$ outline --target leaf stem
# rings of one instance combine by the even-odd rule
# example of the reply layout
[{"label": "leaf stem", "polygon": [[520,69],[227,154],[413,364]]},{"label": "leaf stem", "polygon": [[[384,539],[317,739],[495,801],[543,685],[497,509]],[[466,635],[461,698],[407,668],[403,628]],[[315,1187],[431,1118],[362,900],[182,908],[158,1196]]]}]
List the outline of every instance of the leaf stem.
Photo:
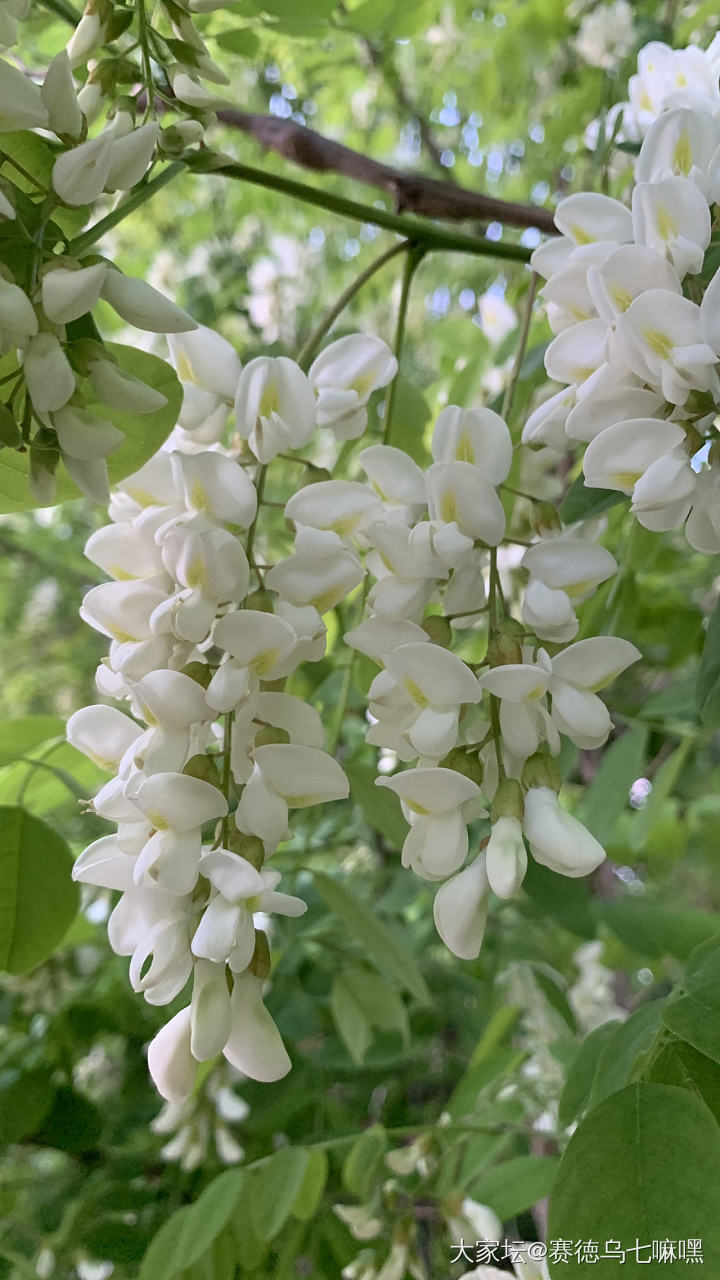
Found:
[{"label": "leaf stem", "polygon": [[404,264],[401,294],[398,310],[395,337],[393,347],[398,366],[396,373],[388,389],[384,418],[383,435],[383,444],[390,445],[393,418],[400,374],[400,365],[405,336],[411,286],[414,275],[426,251],[416,244],[412,244],[409,248]]},{"label": "leaf stem", "polygon": [[390,260],[410,247],[410,241],[402,241],[394,244],[371,262],[351,283],[334,304],[326,313],[301,348],[296,361],[302,369],[307,369],[319,345],[337,319],[368,280]]},{"label": "leaf stem", "polygon": [[107,232],[119,224],[127,216],[145,203],[170,181],[184,171],[184,163],[178,160],[171,163],[153,178],[136,188],[130,196],[109,213],[67,244],[67,254],[71,256],[81,256]]}]

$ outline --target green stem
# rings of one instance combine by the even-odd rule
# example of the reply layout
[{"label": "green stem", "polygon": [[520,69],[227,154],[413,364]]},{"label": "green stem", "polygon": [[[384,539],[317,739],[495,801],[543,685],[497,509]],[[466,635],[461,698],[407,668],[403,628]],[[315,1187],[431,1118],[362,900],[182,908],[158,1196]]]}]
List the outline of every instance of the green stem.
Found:
[{"label": "green stem", "polygon": [[138,26],[138,33],[142,54],[142,59],[147,99],[146,114],[154,114],[154,86],[152,72],[152,60],[149,45],[147,16],[145,4],[145,0],[137,0]]},{"label": "green stem", "polygon": [[253,565],[253,552],[255,539],[261,506],[263,501],[263,497],[267,474],[267,465],[263,465],[259,467],[256,477],[255,484],[257,499],[257,507],[254,519],[248,531],[246,546],[246,554],[249,562]]},{"label": "green stem", "polygon": [[388,389],[384,418],[383,443],[389,446],[391,439],[391,432],[400,372],[400,365],[405,335],[411,286],[414,275],[424,254],[424,249],[414,244],[410,247],[405,259],[400,300],[398,311],[394,347],[394,351],[398,366],[396,373]]},{"label": "green stem", "polygon": [[519,343],[511,377],[505,392],[502,409],[502,416],[507,423],[511,414],[520,373],[527,346],[532,315],[532,310],[539,277],[534,271],[531,278],[526,298],[523,322]]},{"label": "green stem", "polygon": [[329,309],[303,345],[297,357],[297,362],[303,370],[308,367],[316,352],[317,348],[336,320],[367,281],[391,259],[409,248],[409,241],[402,241],[393,245],[370,263],[361,274],[357,276],[339,298],[333,307]]},{"label": "green stem", "polygon": [[[499,579],[497,563],[497,548],[492,548],[490,554],[490,569],[488,595],[489,635],[491,640],[498,630],[497,607],[497,597],[499,589]],[[498,771],[499,781],[505,780],[506,776],[502,752],[502,739],[499,715],[499,699],[494,695],[490,693],[490,720]]]},{"label": "green stem", "polygon": [[66,251],[69,256],[81,256],[107,232],[125,219],[132,212],[143,205],[163,187],[184,170],[183,162],[179,160],[171,163],[153,178],[134,190],[131,196],[73,240],[68,243]]},{"label": "green stem", "polygon": [[426,252],[439,251],[454,251],[473,255],[525,262],[529,261],[531,251],[520,245],[505,244],[445,229],[426,219],[392,213],[374,206],[361,203],[286,177],[237,162],[228,157],[208,152],[199,152],[183,158],[185,163],[192,171],[219,175],[272,190],[359,222],[379,226],[396,233],[411,241]]}]

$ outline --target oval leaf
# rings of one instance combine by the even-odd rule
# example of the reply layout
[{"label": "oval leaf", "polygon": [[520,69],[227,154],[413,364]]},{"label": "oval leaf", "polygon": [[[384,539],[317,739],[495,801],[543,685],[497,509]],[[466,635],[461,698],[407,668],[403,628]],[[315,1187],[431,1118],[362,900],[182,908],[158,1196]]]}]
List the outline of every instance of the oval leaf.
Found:
[{"label": "oval leaf", "polygon": [[71,879],[72,857],[68,845],[50,826],[19,807],[0,807],[0,967],[13,973],[22,973],[34,968],[50,955],[65,934],[78,909],[79,891]]}]

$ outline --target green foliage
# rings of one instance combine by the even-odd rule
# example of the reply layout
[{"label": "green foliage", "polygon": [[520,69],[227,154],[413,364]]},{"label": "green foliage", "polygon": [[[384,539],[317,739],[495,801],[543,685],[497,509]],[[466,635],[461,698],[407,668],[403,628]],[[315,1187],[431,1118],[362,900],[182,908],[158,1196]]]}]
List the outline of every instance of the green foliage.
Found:
[{"label": "green foliage", "polygon": [[[116,483],[137,470],[157,451],[175,425],[182,397],[180,384],[171,366],[150,353],[118,344],[109,344],[109,351],[116,358],[121,369],[135,376],[166,396],[167,404],[152,413],[131,414],[99,404],[93,406],[99,415],[124,433],[126,440],[108,460],[108,470],[111,483]],[[31,454],[5,449],[0,451],[0,512],[19,512],[38,505],[27,487]],[[78,496],[78,490],[61,463],[58,472],[56,500],[61,501]]]},{"label": "green foliage", "polygon": [[12,973],[22,973],[33,968],[49,956],[66,931],[77,910],[79,893],[70,879],[71,855],[67,843],[45,823],[18,807],[1,807],[0,812],[0,967]]},{"label": "green foliage", "polygon": [[[704,1103],[685,1090],[662,1084],[635,1083],[608,1097],[580,1123],[562,1158],[551,1201],[549,1228],[550,1239],[618,1241],[625,1249],[654,1240],[701,1238],[706,1266],[720,1265],[720,1130]],[[601,1259],[595,1265],[596,1280],[621,1280],[627,1273],[626,1261]],[[551,1276],[584,1274],[585,1265],[573,1262],[550,1264]],[[663,1276],[676,1277],[688,1274],[685,1260],[664,1264]],[[681,1157],[692,1151],[692,1161]]]}]

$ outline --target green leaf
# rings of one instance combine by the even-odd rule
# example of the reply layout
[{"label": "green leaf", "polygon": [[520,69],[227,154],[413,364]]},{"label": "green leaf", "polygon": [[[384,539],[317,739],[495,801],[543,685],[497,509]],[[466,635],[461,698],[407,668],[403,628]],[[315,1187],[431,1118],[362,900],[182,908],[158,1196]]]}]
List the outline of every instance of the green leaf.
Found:
[{"label": "green leaf", "polygon": [[666,1027],[681,1039],[687,1041],[699,1051],[715,1061],[720,1063],[720,949],[716,944],[704,950],[700,950],[686,970],[683,988],[668,999],[664,1007],[663,1020]]},{"label": "green leaf", "polygon": [[372,1039],[370,1023],[356,998],[351,984],[345,973],[336,976],[333,982],[330,1001],[332,1014],[339,1033],[355,1063],[361,1064]]},{"label": "green leaf", "polygon": [[589,1097],[589,1106],[593,1107],[611,1093],[621,1089],[629,1082],[633,1066],[639,1055],[643,1054],[653,1043],[660,1023],[663,1005],[662,1000],[650,1000],[638,1007],[624,1023],[612,1024],[613,1031],[600,1053]]},{"label": "green leaf", "polygon": [[397,796],[387,788],[380,788],[375,785],[376,772],[356,766],[348,766],[345,770],[350,783],[351,797],[362,809],[366,821],[372,829],[379,832],[394,850],[400,851],[410,827],[402,814]]},{"label": "green leaf", "polygon": [[580,520],[600,513],[625,500],[625,495],[618,491],[592,488],[585,488],[584,478],[581,473],[572,484],[561,504],[560,511],[564,523],[568,525]]},{"label": "green leaf", "polygon": [[[87,405],[124,433],[126,440],[107,461],[111,485],[117,483],[140,468],[160,447],[175,425],[182,398],[182,389],[173,368],[165,361],[141,349],[114,344],[107,344],[109,351],[116,357],[121,368],[142,380],[166,396],[167,404],[155,412],[140,415],[123,412],[98,403]],[[37,505],[29,490],[29,454],[3,449],[0,453],[0,514],[31,509]],[[77,498],[80,493],[61,463],[58,469],[56,502]]]},{"label": "green leaf", "polygon": [[575,1016],[567,998],[556,977],[547,972],[545,968],[538,964],[533,964],[532,969],[534,979],[547,1001],[563,1019],[571,1031],[575,1032],[577,1026]]},{"label": "green leaf", "polygon": [[193,1266],[200,1260],[229,1222],[247,1186],[247,1179],[244,1169],[229,1169],[209,1183],[192,1206],[192,1213],[183,1227],[181,1256],[183,1267]]},{"label": "green leaf", "polygon": [[255,1232],[261,1241],[271,1241],[284,1226],[303,1187],[310,1160],[309,1152],[302,1147],[288,1146],[279,1149],[267,1159],[266,1163],[253,1174],[249,1198],[249,1211]]},{"label": "green leaf", "polygon": [[624,944],[642,955],[654,958],[672,954],[683,961],[695,947],[716,935],[718,930],[718,917],[708,912],[688,910],[676,911],[630,896],[611,902],[596,903],[597,913]]},{"label": "green leaf", "polygon": [[56,1093],[51,1107],[37,1130],[33,1132],[33,1141],[42,1145],[73,1153],[87,1152],[97,1148],[102,1128],[102,1115],[98,1107],[69,1087],[61,1086]]},{"label": "green leaf", "polygon": [[408,953],[409,948],[401,946],[382,921],[341,883],[319,872],[313,872],[314,880],[319,893],[331,911],[337,915],[353,936],[363,943],[370,958],[394,977],[401,987],[409,991],[423,1004],[429,1004],[431,999],[429,990],[419,969]]},{"label": "green leaf", "polygon": [[471,1184],[469,1191],[472,1198],[490,1207],[503,1222],[530,1208],[540,1200],[550,1194],[560,1161],[556,1158],[527,1155],[517,1157],[493,1166]]},{"label": "green leaf", "polygon": [[474,1111],[478,1093],[489,1083],[500,1077],[524,1056],[506,1043],[518,1021],[521,1012],[518,1008],[508,1005],[497,1011],[490,1020],[477,1044],[464,1073],[447,1103],[444,1110],[455,1120]]},{"label": "green leaf", "polygon": [[586,883],[579,879],[561,877],[530,858],[523,888],[528,896],[524,904],[528,914],[557,920],[565,928],[582,937],[594,938],[596,934],[596,923],[593,903]]},{"label": "green leaf", "polygon": [[689,737],[684,739],[659,768],[653,780],[652,789],[643,808],[635,816],[631,836],[631,844],[634,849],[641,849],[655,826],[661,818],[663,805],[670,795],[681,773],[694,741]]},{"label": "green leaf", "polygon": [[259,45],[258,37],[248,28],[231,29],[217,34],[214,38],[219,47],[228,52],[252,58],[257,52]]},{"label": "green leaf", "polygon": [[307,1151],[309,1159],[303,1181],[291,1210],[292,1216],[302,1221],[310,1221],[315,1215],[320,1205],[327,1181],[328,1173],[328,1159],[326,1154],[321,1148],[314,1148]]},{"label": "green leaf", "polygon": [[183,1254],[185,1230],[192,1217],[194,1205],[187,1205],[178,1210],[166,1220],[151,1242],[143,1258],[137,1280],[174,1280],[182,1270],[185,1264]]},{"label": "green leaf", "polygon": [[52,1074],[49,1069],[41,1068],[34,1071],[4,1073],[0,1080],[0,1148],[18,1142],[36,1130],[50,1110],[55,1094],[55,1089],[52,1083]]},{"label": "green leaf", "polygon": [[[551,1240],[619,1241],[624,1248],[635,1248],[637,1241],[702,1239],[706,1274],[720,1274],[720,1131],[705,1105],[685,1090],[665,1085],[635,1083],[607,1098],[580,1123],[563,1156],[551,1200],[548,1235]],[[627,1260],[602,1258],[591,1267],[594,1280],[624,1280],[636,1270],[632,1253]],[[549,1263],[553,1279],[587,1274],[584,1263]],[[688,1275],[685,1261],[663,1263],[661,1275],[671,1280]]]},{"label": "green leaf", "polygon": [[615,1031],[617,1023],[613,1021],[598,1026],[585,1037],[568,1071],[560,1099],[558,1116],[560,1125],[564,1128],[570,1125],[587,1105],[599,1059],[603,1049]]},{"label": "green leaf", "polygon": [[596,838],[602,843],[606,841],[613,829],[619,815],[626,809],[631,785],[641,775],[645,759],[648,731],[645,726],[637,726],[615,739],[603,754],[600,764],[584,797],[581,814],[582,820]]},{"label": "green leaf", "polygon": [[720,1121],[720,1065],[690,1044],[678,1039],[671,1039],[655,1059],[647,1073],[647,1078],[650,1082],[666,1084],[688,1089],[699,1097],[714,1115],[716,1121]]},{"label": "green leaf", "polygon": [[363,1202],[367,1199],[374,1184],[377,1172],[383,1162],[388,1146],[387,1134],[382,1124],[375,1124],[361,1134],[353,1145],[344,1162],[342,1170],[342,1184],[347,1191]]},{"label": "green leaf", "polygon": [[22,973],[34,968],[51,954],[55,946],[61,941],[78,909],[79,891],[71,879],[72,857],[66,842],[47,824],[18,807],[1,807],[0,812],[0,967],[12,973]]},{"label": "green leaf", "polygon": [[713,726],[720,724],[720,601],[711,615],[704,642],[696,683],[696,701],[701,719],[706,725]]},{"label": "green leaf", "polygon": [[65,723],[61,717],[45,715],[30,715],[4,720],[0,725],[0,768],[25,755],[38,746],[51,739],[65,736]]}]

